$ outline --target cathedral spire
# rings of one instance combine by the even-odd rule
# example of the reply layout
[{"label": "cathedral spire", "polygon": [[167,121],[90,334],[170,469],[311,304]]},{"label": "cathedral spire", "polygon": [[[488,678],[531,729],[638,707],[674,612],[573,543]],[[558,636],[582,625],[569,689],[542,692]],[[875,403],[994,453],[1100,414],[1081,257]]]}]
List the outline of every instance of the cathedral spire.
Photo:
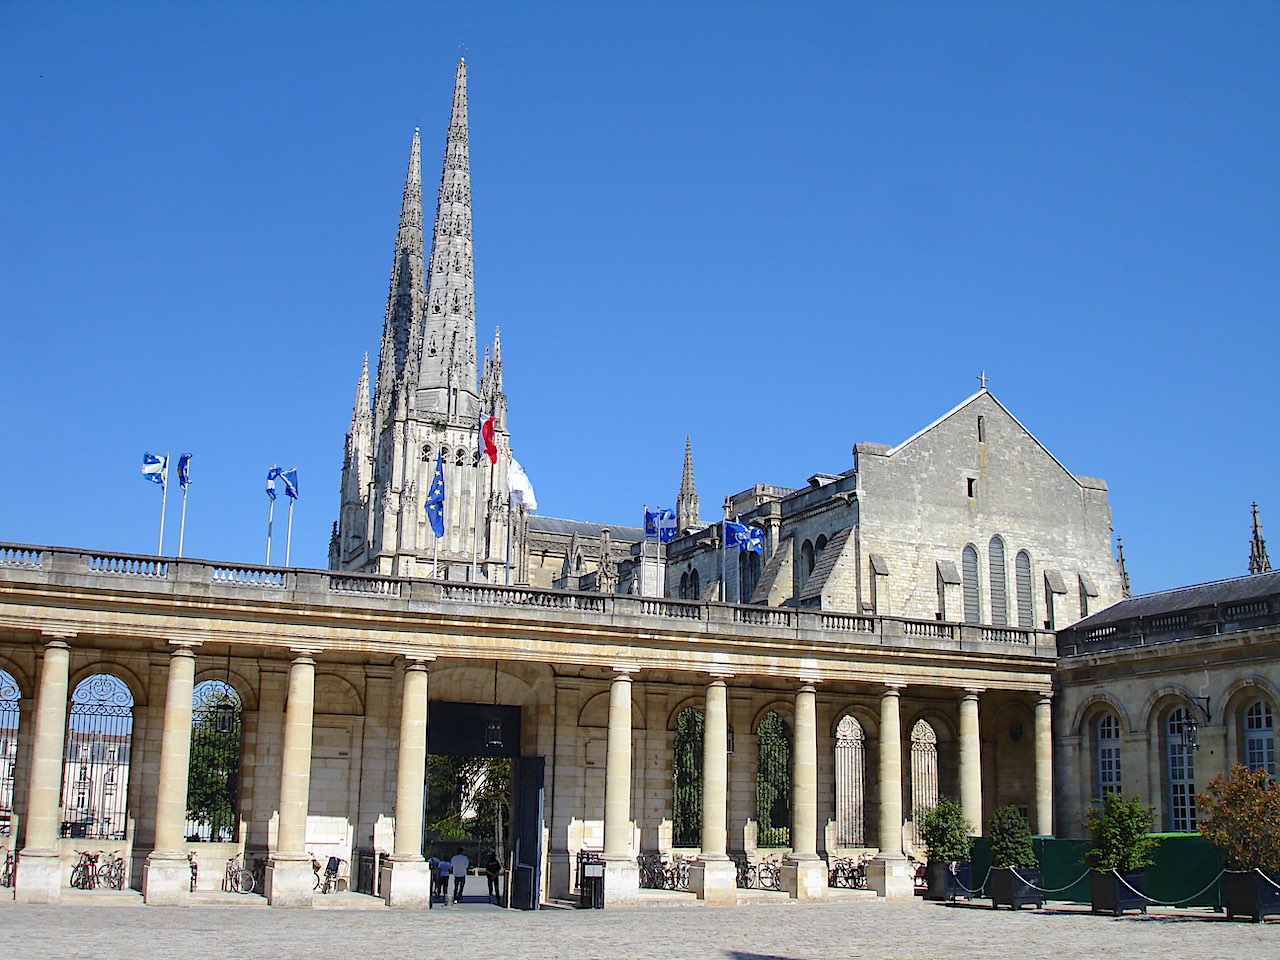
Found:
[{"label": "cathedral spire", "polygon": [[[476,379],[476,349],[467,94],[465,61],[460,59],[455,77],[453,99],[444,156],[429,264],[426,318],[422,332],[421,361],[417,382],[421,409],[448,412],[451,408],[464,419],[475,415],[478,398]],[[462,371],[453,384],[458,393],[456,408],[449,399],[451,363]],[[443,347],[454,344],[453,357],[445,357]]]},{"label": "cathedral spire", "polygon": [[681,484],[676,507],[676,525],[678,531],[682,532],[699,523],[699,505],[695,486],[690,436],[686,434],[686,442]]},{"label": "cathedral spire", "polygon": [[1122,538],[1117,537],[1117,564],[1121,582],[1121,590],[1123,598],[1128,598],[1132,596],[1131,591],[1130,579],[1127,571],[1124,554]]},{"label": "cathedral spire", "polygon": [[351,422],[353,426],[361,419],[368,419],[370,412],[369,377],[368,368],[368,353],[364,352],[363,363],[357,386],[354,402]]},{"label": "cathedral spire", "polygon": [[1249,574],[1257,574],[1270,572],[1272,568],[1267,552],[1258,513],[1258,506],[1255,500],[1252,504],[1252,533],[1249,566]]},{"label": "cathedral spire", "polygon": [[380,353],[375,397],[380,430],[389,417],[407,380],[406,369],[411,363],[410,344],[419,331],[425,308],[425,280],[423,274],[423,249],[421,172],[419,131],[415,129],[412,140],[393,259]]}]

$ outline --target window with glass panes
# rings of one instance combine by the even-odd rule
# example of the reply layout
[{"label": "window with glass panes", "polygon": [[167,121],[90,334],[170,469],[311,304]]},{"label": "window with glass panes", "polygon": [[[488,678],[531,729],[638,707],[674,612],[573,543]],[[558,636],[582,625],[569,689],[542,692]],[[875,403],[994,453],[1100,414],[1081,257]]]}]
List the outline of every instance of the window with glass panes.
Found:
[{"label": "window with glass panes", "polygon": [[1258,700],[1251,704],[1245,712],[1245,764],[1252,769],[1263,769],[1272,777],[1276,777],[1276,767],[1275,746],[1272,709],[1266,701]]},{"label": "window with glass panes", "polygon": [[1121,793],[1120,733],[1118,720],[1113,713],[1105,713],[1097,722],[1096,730],[1097,786],[1097,796],[1102,797],[1110,793]]},{"label": "window with glass panes", "polygon": [[1169,830],[1176,832],[1190,832],[1196,829],[1194,766],[1193,748],[1184,742],[1184,732],[1190,719],[1186,709],[1179,708],[1168,713],[1166,721],[1166,746]]}]

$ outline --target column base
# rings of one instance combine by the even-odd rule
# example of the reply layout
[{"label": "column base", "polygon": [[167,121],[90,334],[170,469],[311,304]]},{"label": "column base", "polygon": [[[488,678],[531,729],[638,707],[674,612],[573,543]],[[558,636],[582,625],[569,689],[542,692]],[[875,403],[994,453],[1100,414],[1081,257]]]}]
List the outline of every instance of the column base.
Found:
[{"label": "column base", "polygon": [[829,883],[829,873],[826,861],[813,857],[800,859],[787,858],[782,862],[780,887],[794,900],[823,900],[827,898]]},{"label": "column base", "polygon": [[185,907],[190,906],[191,873],[190,864],[185,855],[174,851],[153,851],[148,857],[144,866],[142,887],[145,903],[149,905],[178,906]]},{"label": "column base", "polygon": [[610,859],[607,855],[604,859],[605,870],[604,883],[604,902],[606,906],[617,905],[621,906],[637,904],[639,899],[639,866],[635,860],[627,858]]},{"label": "column base", "polygon": [[431,888],[431,866],[419,856],[413,859],[398,860],[392,859],[383,862],[380,869],[379,890],[388,907],[408,909],[426,909],[430,908]]},{"label": "column base", "polygon": [[914,897],[914,872],[908,860],[900,856],[895,858],[878,856],[868,863],[868,887],[878,895],[888,900],[906,900]]},{"label": "column base", "polygon": [[60,857],[57,851],[25,849],[20,852],[15,883],[14,898],[17,902],[36,903],[59,903],[62,886],[62,866]]},{"label": "column base", "polygon": [[307,908],[312,907],[315,882],[315,877],[310,856],[292,857],[279,854],[268,861],[265,877],[265,890],[268,902],[272,907]]},{"label": "column base", "polygon": [[737,903],[737,869],[735,863],[726,857],[712,859],[699,857],[690,865],[689,876],[689,890],[706,903],[713,905],[733,905]]}]

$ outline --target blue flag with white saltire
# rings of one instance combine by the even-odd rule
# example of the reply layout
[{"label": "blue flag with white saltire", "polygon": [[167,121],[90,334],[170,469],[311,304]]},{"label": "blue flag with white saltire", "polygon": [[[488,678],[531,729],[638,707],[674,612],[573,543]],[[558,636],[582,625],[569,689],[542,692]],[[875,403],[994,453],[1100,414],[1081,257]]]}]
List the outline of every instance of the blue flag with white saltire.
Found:
[{"label": "blue flag with white saltire", "polygon": [[184,490],[188,487],[191,481],[190,474],[190,462],[192,458],[192,453],[181,453],[177,466],[178,477],[181,488]]},{"label": "blue flag with white saltire", "polygon": [[287,471],[282,471],[280,475],[285,487],[285,493],[290,499],[295,500],[299,498],[298,481],[298,472],[296,466]]},{"label": "blue flag with white saltire", "polygon": [[444,507],[445,489],[443,473],[443,449],[438,454],[434,475],[424,507],[434,536],[438,538],[442,537],[444,532]]},{"label": "blue flag with white saltire", "polygon": [[274,501],[276,498],[276,493],[275,480],[282,475],[282,470],[277,466],[273,466],[268,472],[266,479],[266,493],[270,500]]},{"label": "blue flag with white saltire", "polygon": [[726,548],[735,548],[742,552],[752,552],[763,553],[764,537],[763,530],[757,527],[739,522],[726,520],[724,524]]},{"label": "blue flag with white saltire", "polygon": [[674,540],[677,532],[675,515],[672,510],[659,507],[652,511],[646,510],[644,516],[644,535],[646,539],[656,539],[664,543]]},{"label": "blue flag with white saltire", "polygon": [[165,482],[165,476],[167,472],[167,456],[158,456],[149,453],[144,453],[142,468],[142,473],[145,478],[163,486]]}]

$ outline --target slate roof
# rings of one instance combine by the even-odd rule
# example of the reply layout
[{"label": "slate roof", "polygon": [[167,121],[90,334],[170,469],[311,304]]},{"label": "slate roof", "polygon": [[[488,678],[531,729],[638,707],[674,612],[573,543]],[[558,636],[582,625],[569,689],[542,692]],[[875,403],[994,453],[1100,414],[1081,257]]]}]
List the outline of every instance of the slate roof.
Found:
[{"label": "slate roof", "polygon": [[830,577],[852,531],[853,527],[847,527],[834,534],[818,558],[813,571],[806,581],[797,599],[803,600],[821,597],[823,588]]},{"label": "slate roof", "polygon": [[528,529],[532,532],[558,534],[570,537],[575,533],[582,537],[599,538],[601,529],[605,527],[609,528],[611,538],[615,540],[638,542],[644,537],[642,527],[563,519],[533,515],[529,519]]},{"label": "slate roof", "polygon": [[1123,600],[1072,625],[1071,630],[1084,630],[1141,617],[1149,617],[1196,608],[1234,605],[1280,594],[1280,570],[1269,573],[1250,575],[1152,593]]}]

